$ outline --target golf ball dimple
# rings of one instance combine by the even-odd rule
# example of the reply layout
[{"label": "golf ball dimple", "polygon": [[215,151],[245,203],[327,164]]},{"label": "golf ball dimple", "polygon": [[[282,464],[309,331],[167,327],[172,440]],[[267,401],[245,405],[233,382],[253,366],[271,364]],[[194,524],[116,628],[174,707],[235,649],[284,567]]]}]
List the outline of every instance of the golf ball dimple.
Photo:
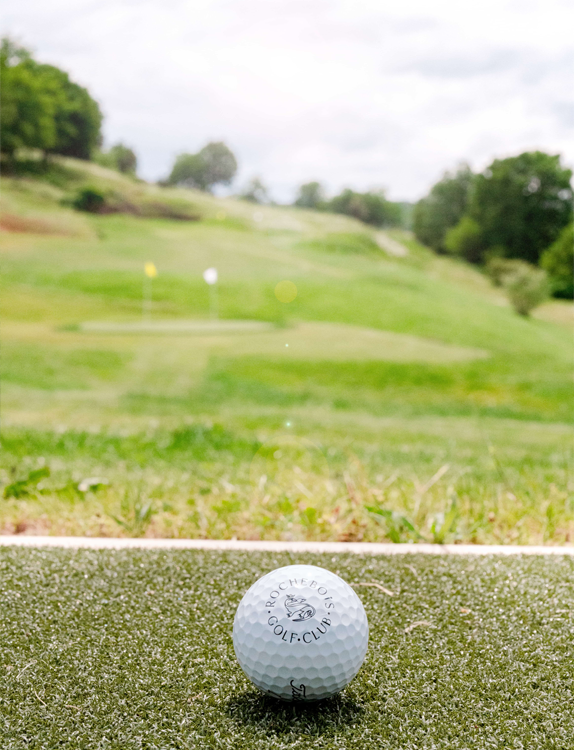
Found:
[{"label": "golf ball dimple", "polygon": [[293,565],[277,569],[260,578],[246,593],[238,606],[233,627],[233,644],[238,661],[248,678],[265,693],[289,701],[315,701],[331,696],[344,688],[358,672],[364,660],[368,644],[368,623],[363,605],[354,590],[337,575],[320,567],[308,565]]}]

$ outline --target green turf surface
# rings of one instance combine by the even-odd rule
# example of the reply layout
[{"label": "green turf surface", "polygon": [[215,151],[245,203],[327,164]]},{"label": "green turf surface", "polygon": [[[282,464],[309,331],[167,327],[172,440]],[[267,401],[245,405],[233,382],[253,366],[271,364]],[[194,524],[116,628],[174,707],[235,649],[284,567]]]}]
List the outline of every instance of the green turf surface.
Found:
[{"label": "green turf surface", "polygon": [[[0,670],[0,746],[5,750],[38,749],[151,750],[183,748],[237,749],[328,748],[411,750],[513,748],[572,750],[574,734],[574,560],[570,558],[451,558],[417,555],[388,558],[350,556],[148,551],[84,551],[1,549],[0,554]],[[370,643],[364,668],[340,696],[316,706],[284,705],[258,693],[247,681],[234,658],[231,636],[234,611],[244,591],[265,571],[298,561],[326,566],[352,583],[379,581],[396,595],[391,597],[375,588],[357,587],[370,621]]]},{"label": "green turf surface", "polygon": [[[548,303],[527,320],[517,315],[477,268],[431,252],[402,231],[380,232],[348,217],[216,197],[196,191],[159,188],[82,161],[56,159],[47,172],[3,180],[0,298],[2,449],[0,456],[0,493],[46,465],[52,474],[17,497],[9,492],[0,505],[0,532],[217,537],[408,540],[413,534],[401,520],[375,521],[366,509],[371,506],[406,517],[430,541],[570,543],[574,540],[573,430],[571,303]],[[122,196],[143,215],[87,215],[65,206],[79,188],[90,185]],[[209,289],[201,274],[212,265],[218,269],[219,327],[209,320]],[[141,322],[145,262],[156,263],[150,324]],[[192,222],[154,217],[143,208],[162,201],[179,212],[186,205]],[[110,480],[106,489],[79,495],[73,485],[95,475]],[[289,304],[276,297],[278,283],[295,284],[298,294]],[[406,251],[401,257],[381,249],[391,239]]]}]

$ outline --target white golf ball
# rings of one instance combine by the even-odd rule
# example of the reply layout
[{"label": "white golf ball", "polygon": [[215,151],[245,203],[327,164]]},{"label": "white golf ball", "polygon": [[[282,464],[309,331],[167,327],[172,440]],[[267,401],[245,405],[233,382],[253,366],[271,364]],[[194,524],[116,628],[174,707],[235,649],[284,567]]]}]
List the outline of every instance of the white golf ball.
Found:
[{"label": "white golf ball", "polygon": [[277,569],[260,578],[245,594],[239,605],[234,619],[233,634],[234,649],[240,665],[249,679],[265,693],[289,701],[315,701],[331,696],[345,687],[357,673],[364,660],[368,643],[368,621],[362,604],[354,590],[337,575],[325,569],[310,565],[293,565]]}]

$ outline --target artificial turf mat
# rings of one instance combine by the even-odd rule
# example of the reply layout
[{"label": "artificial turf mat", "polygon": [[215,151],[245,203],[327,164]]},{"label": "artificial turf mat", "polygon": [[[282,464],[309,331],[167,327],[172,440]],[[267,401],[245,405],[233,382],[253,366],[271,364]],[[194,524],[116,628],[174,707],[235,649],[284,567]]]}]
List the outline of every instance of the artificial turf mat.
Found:
[{"label": "artificial turf mat", "polygon": [[[563,557],[441,557],[417,555],[382,557],[181,551],[75,551],[1,548],[0,554],[0,747],[5,750],[16,748],[164,749],[171,748],[305,748],[448,749],[501,748],[574,748],[574,559]],[[362,671],[340,696],[314,705],[284,704],[259,694],[246,680],[234,657],[231,634],[234,611],[243,593],[262,572],[293,562],[308,562],[330,568],[352,583],[378,581],[396,594],[392,597],[375,587],[357,587],[367,612],[371,630],[369,650]]]}]

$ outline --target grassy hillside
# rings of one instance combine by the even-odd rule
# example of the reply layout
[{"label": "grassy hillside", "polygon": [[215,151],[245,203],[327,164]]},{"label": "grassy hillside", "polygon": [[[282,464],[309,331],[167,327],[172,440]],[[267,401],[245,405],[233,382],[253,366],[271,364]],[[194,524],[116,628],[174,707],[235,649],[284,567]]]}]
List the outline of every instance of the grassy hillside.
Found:
[{"label": "grassy hillside", "polygon": [[[568,480],[571,459],[572,377],[571,305],[552,302],[531,319],[519,318],[477,270],[429,253],[404,232],[390,233],[409,252],[400,258],[383,250],[386,237],[347,217],[214,198],[203,193],[147,185],[91,164],[62,160],[47,173],[4,179],[2,216],[2,339],[3,481],[9,490],[0,514],[4,530],[285,537],[443,539],[564,541],[574,533],[574,505]],[[67,207],[76,192],[87,185],[100,189],[128,213],[85,215]],[[219,311],[221,321],[255,321],[266,325],[200,326],[209,320],[209,290],[201,275],[208,266],[217,266]],[[151,321],[135,332],[125,325],[142,321],[143,264],[151,260],[156,264]],[[46,464],[52,474],[28,481],[19,498],[8,487]],[[79,480],[101,474],[109,482],[95,491],[78,492]],[[294,284],[298,295],[290,302],[279,301],[275,289],[281,280]]]}]

